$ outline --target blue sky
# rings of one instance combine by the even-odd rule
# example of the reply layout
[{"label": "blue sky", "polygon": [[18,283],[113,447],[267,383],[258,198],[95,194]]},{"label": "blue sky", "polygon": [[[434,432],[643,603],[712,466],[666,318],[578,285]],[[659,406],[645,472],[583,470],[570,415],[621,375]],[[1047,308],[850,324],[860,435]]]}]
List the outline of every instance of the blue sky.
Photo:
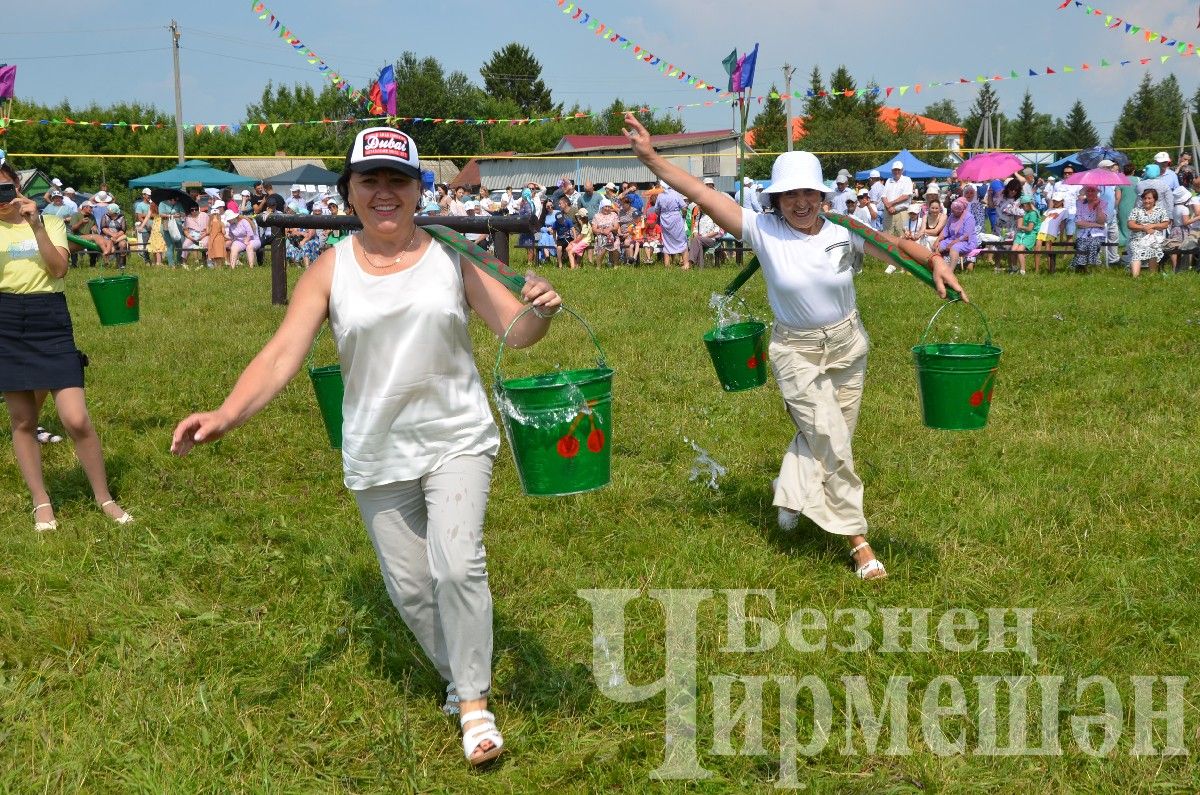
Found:
[{"label": "blue sky", "polygon": [[[1102,21],[1074,8],[1057,11],[1059,0],[955,0],[951,4],[890,0],[750,0],[735,4],[725,0],[611,0],[583,4],[583,9],[628,38],[705,80],[723,80],[721,60],[734,46],[743,51],[760,42],[756,90],[782,83],[782,65],[791,62],[802,87],[814,63],[826,74],[845,63],[862,85],[873,79],[883,85],[936,81],[1049,67],[1153,57],[1151,67],[1128,66],[994,83],[1006,112],[1014,112],[1027,86],[1039,110],[1061,116],[1076,98],[1083,100],[1102,137],[1106,139],[1123,103],[1147,68],[1156,79],[1172,71],[1189,97],[1200,82],[1200,60],[1196,56],[1157,61],[1169,48],[1107,29]],[[184,119],[190,124],[238,122],[266,81],[320,85],[322,77],[251,12],[250,2],[112,2],[73,4],[69,15],[61,3],[7,3],[0,39],[0,61],[18,64],[17,95],[48,102],[66,97],[75,105],[134,99],[173,111],[172,71],[168,25],[172,16],[180,23]],[[364,85],[376,69],[405,50],[433,56],[482,84],[478,69],[495,49],[514,40],[535,51],[556,100],[602,109],[615,97],[663,107],[711,99],[712,95],[667,78],[561,14],[552,0],[517,0],[507,3],[416,3],[405,0],[284,0],[266,3],[306,45],[358,85]],[[1125,5],[1097,5],[1105,11],[1182,40],[1200,42],[1196,2],[1119,0]],[[926,89],[888,102],[914,112],[939,99],[953,99],[965,115],[976,93],[974,85]],[[730,126],[729,109],[701,108],[682,112],[689,131]]]}]

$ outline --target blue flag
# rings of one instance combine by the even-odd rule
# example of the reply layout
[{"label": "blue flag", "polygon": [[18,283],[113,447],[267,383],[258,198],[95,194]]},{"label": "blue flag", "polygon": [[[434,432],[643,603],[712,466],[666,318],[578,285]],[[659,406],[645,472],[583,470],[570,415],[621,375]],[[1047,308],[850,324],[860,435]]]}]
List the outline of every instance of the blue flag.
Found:
[{"label": "blue flag", "polygon": [[732,91],[750,90],[752,87],[757,55],[759,45],[756,43],[753,50],[739,58],[737,65],[732,76]]}]

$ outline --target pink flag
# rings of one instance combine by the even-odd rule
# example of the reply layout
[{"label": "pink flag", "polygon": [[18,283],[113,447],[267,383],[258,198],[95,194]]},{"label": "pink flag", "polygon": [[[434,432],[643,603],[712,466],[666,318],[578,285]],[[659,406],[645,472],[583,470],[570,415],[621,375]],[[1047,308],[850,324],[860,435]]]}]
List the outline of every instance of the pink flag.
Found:
[{"label": "pink flag", "polygon": [[0,65],[0,99],[5,99],[15,97],[15,82],[17,65]]}]

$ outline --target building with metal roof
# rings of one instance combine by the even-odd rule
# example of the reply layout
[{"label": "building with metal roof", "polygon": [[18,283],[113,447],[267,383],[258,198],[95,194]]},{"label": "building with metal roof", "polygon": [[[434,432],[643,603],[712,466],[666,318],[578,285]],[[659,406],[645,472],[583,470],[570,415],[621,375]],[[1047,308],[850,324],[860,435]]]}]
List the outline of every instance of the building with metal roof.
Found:
[{"label": "building with metal roof", "polygon": [[[533,181],[541,185],[554,185],[564,178],[572,179],[577,185],[632,182],[647,186],[658,180],[632,153],[625,136],[564,136],[553,151],[523,154],[507,153],[477,157],[463,169],[468,172],[477,167],[480,183],[490,189],[523,186]],[[737,133],[727,129],[650,137],[652,144],[675,163],[699,178],[712,177],[718,190],[733,191],[737,176]]]}]

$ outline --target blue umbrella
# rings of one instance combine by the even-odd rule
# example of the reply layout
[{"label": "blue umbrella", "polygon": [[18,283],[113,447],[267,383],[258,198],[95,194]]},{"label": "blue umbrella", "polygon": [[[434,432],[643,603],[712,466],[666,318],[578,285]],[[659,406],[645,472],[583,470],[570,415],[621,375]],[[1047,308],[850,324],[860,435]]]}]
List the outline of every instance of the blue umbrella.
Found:
[{"label": "blue umbrella", "polygon": [[1107,159],[1122,167],[1129,163],[1129,158],[1122,153],[1107,146],[1095,146],[1080,151],[1077,156],[1084,168],[1088,170],[1096,168],[1100,161]]}]

